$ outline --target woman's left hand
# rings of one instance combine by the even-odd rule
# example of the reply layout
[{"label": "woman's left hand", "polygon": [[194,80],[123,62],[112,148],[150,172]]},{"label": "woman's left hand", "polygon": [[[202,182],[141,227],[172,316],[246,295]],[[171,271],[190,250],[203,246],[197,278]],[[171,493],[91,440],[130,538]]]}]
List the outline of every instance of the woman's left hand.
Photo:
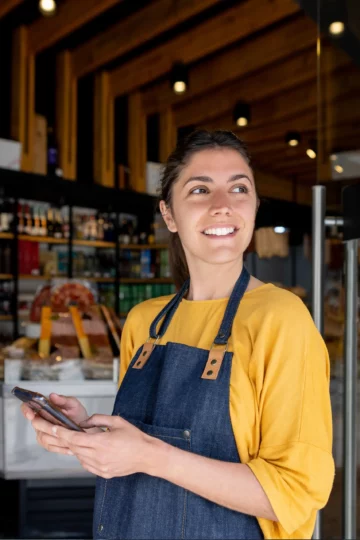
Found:
[{"label": "woman's left hand", "polygon": [[152,438],[121,417],[95,414],[80,424],[83,429],[95,427],[107,427],[106,431],[99,433],[81,433],[57,426],[53,426],[52,434],[66,442],[69,449],[78,459],[84,469],[96,475],[107,479],[124,476],[140,472],[145,472],[146,466],[147,447]]}]

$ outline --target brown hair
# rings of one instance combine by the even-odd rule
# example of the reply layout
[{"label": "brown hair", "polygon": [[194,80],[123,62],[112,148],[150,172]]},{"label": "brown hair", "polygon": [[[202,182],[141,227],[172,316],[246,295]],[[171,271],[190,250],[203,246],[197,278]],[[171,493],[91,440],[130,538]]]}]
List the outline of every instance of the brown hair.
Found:
[{"label": "brown hair", "polygon": [[[212,131],[202,130],[198,130],[193,132],[185,138],[179,141],[176,147],[169,157],[165,165],[161,180],[160,191],[160,200],[164,200],[173,213],[172,200],[172,189],[184,167],[186,166],[193,155],[203,150],[224,148],[236,150],[251,168],[251,159],[245,143],[241,140],[232,132],[223,130]],[[176,287],[180,287],[189,276],[189,271],[185,255],[180,238],[178,233],[170,233],[169,250],[170,267]]]}]

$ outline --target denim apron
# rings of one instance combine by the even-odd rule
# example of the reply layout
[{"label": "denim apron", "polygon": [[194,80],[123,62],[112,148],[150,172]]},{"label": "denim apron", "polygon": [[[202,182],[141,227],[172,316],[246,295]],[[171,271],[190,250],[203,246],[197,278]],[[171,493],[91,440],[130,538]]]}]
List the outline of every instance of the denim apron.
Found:
[{"label": "denim apron", "polygon": [[[238,307],[249,282],[250,276],[244,267],[229,299],[222,323],[210,351],[177,343],[159,344],[189,286],[189,280],[157,316],[151,325],[149,340],[138,350],[129,367],[116,397],[113,413],[122,417],[146,433],[180,449],[213,459],[236,463],[240,462],[232,428],[229,409],[229,388],[233,353],[227,352],[227,344]],[[111,540],[206,539],[262,539],[263,535],[256,518],[218,505],[163,479],[139,473],[107,480],[98,477],[94,513],[94,538]]]}]

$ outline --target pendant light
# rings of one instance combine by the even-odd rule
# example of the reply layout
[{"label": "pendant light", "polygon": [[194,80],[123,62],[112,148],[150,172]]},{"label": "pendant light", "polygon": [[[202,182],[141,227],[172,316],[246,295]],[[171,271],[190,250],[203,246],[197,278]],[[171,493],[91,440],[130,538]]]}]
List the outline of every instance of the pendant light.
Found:
[{"label": "pendant light", "polygon": [[317,155],[317,146],[316,141],[312,140],[313,141],[309,141],[306,152],[307,156],[311,159],[316,159]]},{"label": "pendant light", "polygon": [[234,108],[233,117],[235,124],[240,127],[244,127],[248,125],[251,119],[250,111],[250,107],[248,103],[242,102],[237,102]]},{"label": "pendant light", "polygon": [[341,36],[344,32],[345,30],[345,26],[343,22],[341,21],[333,21],[329,26],[329,31],[331,35],[337,37],[337,36]]},{"label": "pendant light", "polygon": [[285,138],[286,142],[289,146],[294,147],[298,146],[301,140],[301,138],[300,133],[293,131],[295,132],[289,132],[287,133]]},{"label": "pendant light", "polygon": [[170,77],[171,88],[173,89],[174,93],[179,95],[183,94],[187,91],[188,85],[188,72],[186,66],[182,63],[178,63],[174,64],[171,72]]},{"label": "pendant light", "polygon": [[56,2],[55,0],[39,0],[39,5],[38,3],[39,10],[42,14],[43,15],[48,17],[54,15],[56,12],[57,7]]}]

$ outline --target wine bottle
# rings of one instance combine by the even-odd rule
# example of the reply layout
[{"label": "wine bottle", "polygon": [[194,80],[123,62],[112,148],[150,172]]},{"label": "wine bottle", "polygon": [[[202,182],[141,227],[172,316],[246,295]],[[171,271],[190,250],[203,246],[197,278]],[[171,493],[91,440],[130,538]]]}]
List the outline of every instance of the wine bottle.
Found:
[{"label": "wine bottle", "polygon": [[55,214],[56,216],[54,226],[54,237],[58,239],[61,239],[63,235],[62,226],[62,219],[60,211],[58,210]]},{"label": "wine bottle", "polygon": [[23,209],[21,204],[19,202],[18,206],[18,210],[17,214],[18,218],[17,228],[18,230],[18,234],[24,234],[25,230],[24,231],[25,227],[23,213]]},{"label": "wine bottle", "polygon": [[47,234],[49,237],[53,237],[54,235],[54,229],[53,212],[51,208],[48,209],[47,218]]}]

